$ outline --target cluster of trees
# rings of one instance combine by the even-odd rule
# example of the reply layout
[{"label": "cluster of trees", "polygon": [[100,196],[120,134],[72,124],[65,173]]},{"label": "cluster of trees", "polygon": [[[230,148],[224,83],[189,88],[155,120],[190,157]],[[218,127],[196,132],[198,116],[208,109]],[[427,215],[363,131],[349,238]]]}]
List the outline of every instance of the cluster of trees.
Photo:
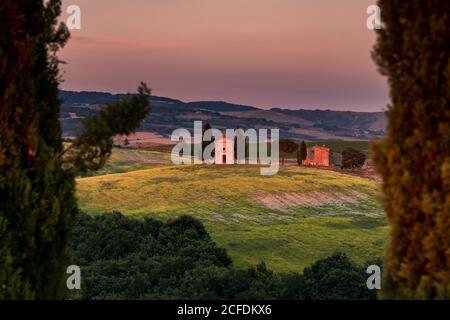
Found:
[{"label": "cluster of trees", "polygon": [[141,220],[126,217],[116,212],[94,217],[82,214],[78,217],[71,246],[73,262],[81,267],[82,287],[79,298],[86,299],[376,299],[376,292],[367,289],[365,267],[354,264],[343,254],[337,254],[318,261],[310,267],[305,269],[303,274],[277,274],[271,271],[263,264],[247,269],[235,269],[225,250],[216,246],[201,223],[190,217],[184,216],[168,222],[162,222],[148,217]]},{"label": "cluster of trees", "polygon": [[286,156],[289,154],[296,153],[297,161],[298,165],[302,165],[302,161],[306,159],[307,157],[307,148],[305,142],[303,141],[299,144],[298,144],[293,141],[289,139],[282,139],[279,141],[280,155],[283,166]]}]

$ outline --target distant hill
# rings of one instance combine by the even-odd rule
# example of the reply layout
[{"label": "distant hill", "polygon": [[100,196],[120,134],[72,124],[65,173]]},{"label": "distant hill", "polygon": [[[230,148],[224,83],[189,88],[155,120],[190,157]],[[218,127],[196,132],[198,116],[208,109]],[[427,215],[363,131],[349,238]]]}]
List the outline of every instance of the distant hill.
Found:
[{"label": "distant hill", "polygon": [[199,102],[195,102],[185,103],[188,105],[194,108],[200,108],[206,110],[217,111],[222,112],[239,111],[243,111],[262,110],[257,108],[249,106],[234,104],[229,103],[221,101],[201,101]]},{"label": "distant hill", "polygon": [[[143,122],[139,131],[145,131],[157,133],[163,136],[169,136],[175,128],[193,129],[193,120],[200,120],[210,123],[213,127],[221,129],[240,127],[245,129],[250,128],[279,128],[281,137],[313,141],[320,140],[367,140],[385,136],[387,120],[383,112],[374,113],[324,110],[290,110],[278,108],[266,110],[251,106],[235,104],[219,101],[184,102],[179,100],[163,97],[151,96],[151,113]],[[81,118],[94,113],[100,108],[110,103],[126,97],[126,94],[114,94],[102,92],[84,92],[61,91],[59,96],[63,101],[60,119],[65,136],[73,135],[74,131],[81,126]]]}]

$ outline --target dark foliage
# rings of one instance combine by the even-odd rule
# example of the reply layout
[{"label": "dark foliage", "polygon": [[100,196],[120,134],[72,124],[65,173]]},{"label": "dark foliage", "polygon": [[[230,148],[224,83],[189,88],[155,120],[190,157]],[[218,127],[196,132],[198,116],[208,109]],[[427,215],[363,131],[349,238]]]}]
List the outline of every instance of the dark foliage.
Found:
[{"label": "dark foliage", "polygon": [[0,18],[2,29],[0,36],[0,299],[49,299],[62,297],[65,292],[64,283],[65,271],[68,261],[66,247],[71,222],[77,210],[74,195],[74,181],[71,175],[62,169],[59,155],[63,148],[59,120],[60,102],[58,98],[58,61],[56,51],[65,44],[70,34],[63,24],[58,25],[57,18],[61,11],[61,3],[57,0],[48,1],[45,7],[42,1],[18,0],[1,0],[0,5]]},{"label": "dark foliage", "polygon": [[0,37],[0,299],[57,299],[64,298],[66,291],[65,285],[66,269],[70,262],[67,252],[68,239],[77,209],[76,200],[74,196],[76,170],[67,170],[67,168],[96,169],[102,165],[107,157],[110,137],[117,133],[127,134],[136,128],[147,111],[148,89],[142,84],[139,94],[103,110],[97,115],[85,119],[87,129],[82,133],[69,154],[75,161],[62,157],[64,153],[59,119],[61,102],[58,97],[59,74],[57,52],[67,41],[69,34],[64,24],[58,24],[58,18],[61,12],[61,0],[42,1],[26,0],[1,0],[0,5],[0,19],[2,26]]},{"label": "dark foliage", "polygon": [[125,217],[118,212],[95,217],[80,215],[75,229],[72,247],[75,263],[81,266],[82,274],[81,299],[372,299],[376,296],[365,287],[366,275],[363,268],[355,265],[345,255],[336,255],[318,262],[306,270],[304,276],[299,274],[287,275],[273,273],[263,264],[247,269],[237,269],[232,266],[230,259],[224,250],[217,247],[211,239],[201,223],[194,219],[186,216],[166,223],[149,218],[138,220]]},{"label": "dark foliage", "polygon": [[280,155],[282,159],[282,164],[284,164],[284,161],[287,154],[297,151],[299,147],[298,144],[293,141],[289,139],[282,139],[279,141]]},{"label": "dark foliage", "polygon": [[355,149],[351,148],[347,148],[343,150],[342,155],[342,162],[341,167],[344,169],[348,169],[359,168],[363,166],[366,160],[366,158],[365,154]]},{"label": "dark foliage", "polygon": [[323,299],[331,300],[340,299],[352,299],[356,300],[369,299],[376,299],[376,292],[368,290],[366,286],[367,275],[364,268],[358,266],[351,262],[347,256],[343,254],[334,254],[334,255],[316,262],[311,267],[305,268],[301,282],[303,286],[300,297],[304,299],[314,299],[312,300]]},{"label": "dark foliage", "polygon": [[385,261],[385,276],[383,295],[387,298],[450,298],[450,27],[450,2],[446,0],[411,0],[407,1],[391,0],[379,0],[377,4],[381,7],[383,26],[377,33],[378,37],[373,55],[381,73],[386,76],[390,86],[391,104],[388,108],[388,137],[374,146],[374,162],[383,179],[386,212],[390,228],[390,239]]},{"label": "dark foliage", "polygon": [[298,165],[302,165],[303,161],[306,160],[307,156],[307,149],[306,145],[304,141],[303,140],[297,150],[297,161]]},{"label": "dark foliage", "polygon": [[[211,126],[209,123],[207,123],[203,126],[202,131],[202,143],[201,154],[199,158],[200,159],[205,161],[208,159],[204,159],[204,152],[207,146],[214,142],[215,140],[213,136],[211,139],[211,141],[207,141],[203,140],[203,138],[205,134],[205,132],[213,128]],[[212,154],[213,158],[215,156],[215,152],[213,152]]]}]

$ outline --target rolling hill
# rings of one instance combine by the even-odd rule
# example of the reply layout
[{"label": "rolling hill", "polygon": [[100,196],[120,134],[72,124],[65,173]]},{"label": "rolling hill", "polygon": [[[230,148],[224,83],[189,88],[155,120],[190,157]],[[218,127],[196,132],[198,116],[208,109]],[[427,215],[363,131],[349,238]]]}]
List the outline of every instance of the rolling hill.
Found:
[{"label": "rolling hill", "polygon": [[[290,110],[278,108],[267,110],[254,107],[217,101],[184,102],[179,100],[155,96],[151,96],[151,112],[143,122],[139,131],[151,132],[168,137],[175,128],[185,128],[193,131],[193,121],[198,120],[209,122],[212,126],[220,129],[240,127],[245,128],[279,128],[281,137],[307,141],[324,140],[368,140],[384,136],[386,129],[386,118],[383,112],[374,113],[321,110]],[[64,101],[60,116],[63,130],[65,136],[71,136],[77,128],[81,128],[81,118],[94,113],[107,104],[122,98],[127,95],[96,92],[80,92],[60,91],[60,98]]]},{"label": "rolling hill", "polygon": [[278,271],[300,271],[309,264],[336,251],[345,252],[357,262],[371,260],[381,255],[387,235],[387,230],[382,209],[377,200],[379,189],[377,183],[372,180],[331,171],[292,166],[282,168],[278,175],[270,177],[260,176],[259,167],[246,165],[174,166],[170,164],[165,153],[121,149],[115,151],[103,175],[77,179],[77,193],[81,210],[94,215],[117,210],[127,215],[138,217],[149,215],[163,220],[187,214],[196,217],[202,221],[218,245],[226,248],[237,266],[249,266],[264,261],[272,269]]}]

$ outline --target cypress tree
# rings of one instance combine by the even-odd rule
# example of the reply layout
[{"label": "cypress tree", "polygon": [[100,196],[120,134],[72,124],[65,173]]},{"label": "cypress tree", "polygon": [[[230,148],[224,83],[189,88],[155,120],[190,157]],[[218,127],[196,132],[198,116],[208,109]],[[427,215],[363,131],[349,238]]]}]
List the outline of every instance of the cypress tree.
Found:
[{"label": "cypress tree", "polygon": [[62,150],[61,131],[58,119],[60,104],[58,97],[58,62],[55,54],[58,48],[62,47],[69,36],[67,29],[61,24],[58,28],[56,20],[60,13],[60,1],[50,1],[45,7],[42,1],[20,0],[3,0],[0,5],[0,20],[3,26],[0,38],[0,201],[0,298],[13,299],[52,298],[61,297],[64,290],[62,281],[67,260],[66,246],[68,235],[68,227],[77,210],[74,195],[74,180],[61,169],[61,160],[57,157]]},{"label": "cypress tree", "polygon": [[302,140],[302,142],[300,146],[300,160],[301,158],[300,164],[302,164],[302,161],[306,160],[307,156],[307,148],[304,140]]},{"label": "cypress tree", "polygon": [[297,149],[297,163],[300,167],[302,165],[301,154],[301,150],[300,145]]},{"label": "cypress tree", "polygon": [[[207,160],[203,158],[204,151],[209,144],[214,143],[215,139],[213,138],[212,137],[211,141],[204,141],[203,138],[205,134],[205,132],[213,128],[211,126],[209,123],[207,123],[203,126],[202,133],[202,143],[201,154],[200,159],[204,160],[203,161]],[[215,152],[213,152],[212,156],[216,155],[215,154]]]},{"label": "cypress tree", "polygon": [[[55,53],[67,42],[69,34],[64,24],[57,24],[57,18],[62,10],[60,0],[41,1],[37,0],[1,0],[0,5],[0,19],[2,26],[0,37],[0,299],[57,299],[65,297],[65,272],[70,260],[66,249],[77,207],[74,194],[76,173],[97,169],[105,162],[112,148],[111,137],[115,134],[127,134],[134,130],[148,111],[148,100],[149,90],[143,83],[139,89],[139,95],[113,105],[86,121],[87,128],[80,135],[68,157],[64,157],[59,116],[61,102],[58,98],[58,60]],[[99,130],[93,128],[97,123]]]},{"label": "cypress tree", "polygon": [[384,202],[390,229],[390,239],[385,258],[385,272],[382,296],[386,298],[450,298],[450,94],[450,2],[446,0],[412,0],[408,1],[392,0],[379,0],[383,22],[382,29],[377,32],[378,39],[373,55],[381,73],[387,77],[390,86],[391,104],[387,109],[388,125],[388,136],[382,141],[374,144],[374,162],[383,179]]}]

